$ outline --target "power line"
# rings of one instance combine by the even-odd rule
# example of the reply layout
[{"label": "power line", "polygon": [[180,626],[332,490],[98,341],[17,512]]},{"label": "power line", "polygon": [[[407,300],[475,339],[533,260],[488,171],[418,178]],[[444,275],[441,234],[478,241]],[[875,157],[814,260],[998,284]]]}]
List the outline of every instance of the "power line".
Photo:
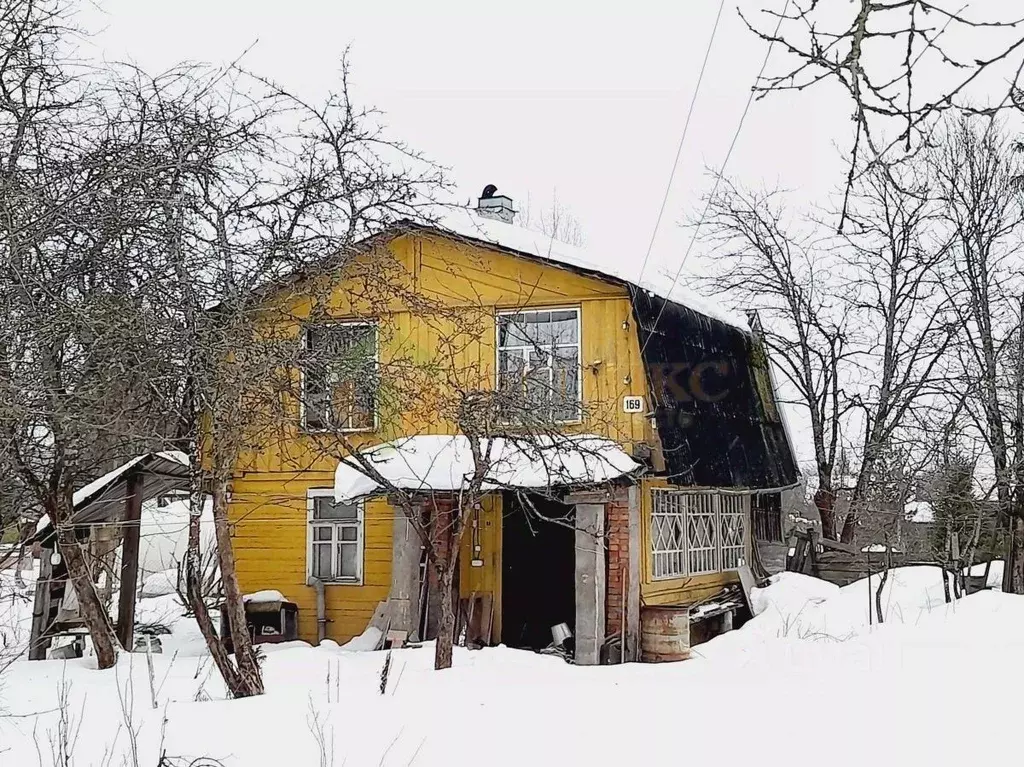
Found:
[{"label": "power line", "polygon": [[721,0],[695,88],[690,103],[676,151],[674,160],[656,220],[637,280],[638,285],[641,282],[666,208],[670,192],[672,186],[697,100],[721,18],[723,12],[725,0]]},{"label": "power line", "polygon": [[672,284],[667,294],[663,299],[663,303],[655,320],[641,349],[641,355],[652,337],[663,315],[666,306],[670,299],[671,293],[676,286],[715,196],[726,168],[732,155],[755,96],[755,86],[763,77],[774,46],[774,38],[778,37],[783,22],[792,0],[786,0],[782,13],[779,15],[773,38],[770,42],[760,69],[752,87],[745,106],[720,170],[716,177],[712,191],[708,198],[687,249],[673,278]]}]

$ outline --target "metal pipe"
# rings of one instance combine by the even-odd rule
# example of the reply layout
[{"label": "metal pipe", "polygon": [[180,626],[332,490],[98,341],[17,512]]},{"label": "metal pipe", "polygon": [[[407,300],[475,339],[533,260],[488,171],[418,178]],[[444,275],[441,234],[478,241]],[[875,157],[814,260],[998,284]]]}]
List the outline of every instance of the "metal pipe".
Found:
[{"label": "metal pipe", "polygon": [[307,579],[307,584],[315,589],[316,595],[317,625],[317,644],[319,645],[326,637],[326,625],[327,621],[326,614],[324,581],[311,576]]}]

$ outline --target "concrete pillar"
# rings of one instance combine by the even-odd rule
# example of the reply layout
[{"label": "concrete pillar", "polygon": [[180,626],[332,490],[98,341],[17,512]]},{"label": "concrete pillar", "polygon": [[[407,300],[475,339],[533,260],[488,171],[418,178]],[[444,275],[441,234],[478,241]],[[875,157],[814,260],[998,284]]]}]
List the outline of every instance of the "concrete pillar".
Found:
[{"label": "concrete pillar", "polygon": [[395,508],[394,513],[392,571],[391,588],[388,601],[391,629],[408,631],[409,641],[418,641],[421,541],[412,523],[401,509]]},{"label": "concrete pillar", "polygon": [[622,657],[624,661],[639,660],[640,650],[640,617],[641,563],[645,560],[641,548],[641,487],[634,485],[628,488],[629,519],[628,530],[628,556],[629,560],[627,588],[625,646]]},{"label": "concrete pillar", "polygon": [[605,559],[604,536],[605,504],[576,504],[575,509],[576,528],[575,537],[575,660],[578,665],[596,665],[600,663],[600,655],[605,633]]}]

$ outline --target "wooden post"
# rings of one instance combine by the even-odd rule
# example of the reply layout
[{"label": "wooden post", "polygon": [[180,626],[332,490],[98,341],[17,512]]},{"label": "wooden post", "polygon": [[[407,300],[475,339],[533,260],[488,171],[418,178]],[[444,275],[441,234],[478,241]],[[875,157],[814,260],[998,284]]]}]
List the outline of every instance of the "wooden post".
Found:
[{"label": "wooden post", "polygon": [[49,619],[51,609],[52,567],[51,558],[54,552],[53,548],[41,547],[39,572],[35,588],[33,613],[30,631],[30,640],[28,654],[29,660],[45,660],[47,651],[51,642],[48,632],[50,628]]},{"label": "wooden post", "polygon": [[120,576],[118,612],[116,635],[122,646],[128,652],[133,651],[134,622],[138,583],[138,572],[140,541],[140,525],[144,478],[142,472],[135,472],[129,475],[127,481]]}]

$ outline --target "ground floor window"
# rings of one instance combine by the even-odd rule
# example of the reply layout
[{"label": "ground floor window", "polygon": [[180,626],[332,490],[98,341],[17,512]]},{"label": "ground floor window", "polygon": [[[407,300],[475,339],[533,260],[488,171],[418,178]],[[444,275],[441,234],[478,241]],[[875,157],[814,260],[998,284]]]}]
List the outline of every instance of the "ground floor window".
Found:
[{"label": "ground floor window", "polygon": [[694,493],[652,488],[651,542],[653,579],[665,579],[713,573],[737,569],[745,560],[746,527],[750,506],[749,496]]},{"label": "ground floor window", "polygon": [[362,583],[364,537],[363,532],[363,509],[361,504],[345,504],[335,502],[331,488],[313,488],[307,492],[307,574],[324,582],[358,584]]}]

